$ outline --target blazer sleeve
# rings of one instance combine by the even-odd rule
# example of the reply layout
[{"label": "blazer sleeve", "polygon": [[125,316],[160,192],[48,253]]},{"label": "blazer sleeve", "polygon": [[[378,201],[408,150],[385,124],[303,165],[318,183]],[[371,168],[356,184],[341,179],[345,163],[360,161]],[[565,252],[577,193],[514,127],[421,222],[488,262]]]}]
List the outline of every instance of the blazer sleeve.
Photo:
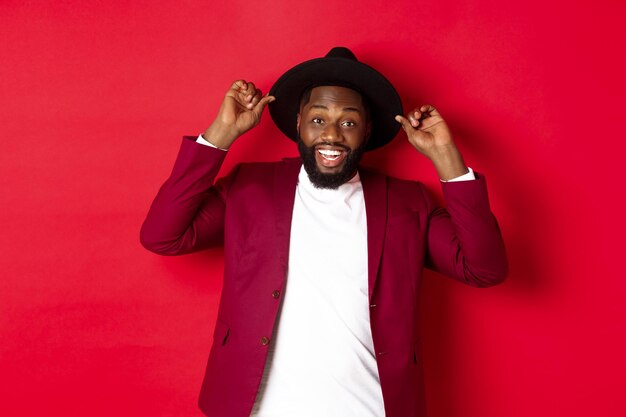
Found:
[{"label": "blazer sleeve", "polygon": [[184,137],[171,174],[159,190],[149,210],[140,232],[140,242],[147,249],[160,255],[180,255],[223,244],[225,202],[228,185],[234,174],[214,182],[227,152],[195,143],[195,137]]},{"label": "blazer sleeve", "polygon": [[485,178],[476,172],[477,180],[442,183],[443,192],[448,209],[437,206],[424,190],[429,212],[427,255],[426,266],[443,274],[473,286],[484,287],[498,284],[504,280],[508,272],[508,264],[504,244],[498,224],[490,208]]}]

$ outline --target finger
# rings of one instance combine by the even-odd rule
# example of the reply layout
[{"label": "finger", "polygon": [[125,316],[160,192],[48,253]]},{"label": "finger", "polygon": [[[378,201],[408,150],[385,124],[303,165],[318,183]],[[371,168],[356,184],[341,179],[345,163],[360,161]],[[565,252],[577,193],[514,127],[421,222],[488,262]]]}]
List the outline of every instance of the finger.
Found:
[{"label": "finger", "polygon": [[[246,103],[245,97],[246,95],[245,91],[247,88],[248,83],[242,79],[238,79],[232,83],[231,87],[226,93],[225,97],[230,97],[241,105],[245,105]],[[230,105],[234,105],[234,103],[229,103]]]},{"label": "finger", "polygon": [[252,99],[256,93],[257,90],[254,84],[255,83],[249,82],[246,84],[246,89],[243,91],[246,95],[246,101],[251,102]]},{"label": "finger", "polygon": [[230,88],[231,89],[236,91],[239,92],[246,89],[247,87],[247,83],[245,80],[241,79],[240,79],[233,82]]},{"label": "finger", "polygon": [[420,107],[421,112],[426,114],[431,117],[437,116],[441,117],[437,109],[433,106],[429,104],[425,104]]},{"label": "finger", "polygon": [[408,114],[407,117],[412,127],[416,128],[419,127],[422,114],[419,110],[414,110]]},{"label": "finger", "polygon": [[262,91],[259,89],[257,89],[254,95],[251,99],[247,106],[250,109],[254,108],[259,102],[262,98]]}]

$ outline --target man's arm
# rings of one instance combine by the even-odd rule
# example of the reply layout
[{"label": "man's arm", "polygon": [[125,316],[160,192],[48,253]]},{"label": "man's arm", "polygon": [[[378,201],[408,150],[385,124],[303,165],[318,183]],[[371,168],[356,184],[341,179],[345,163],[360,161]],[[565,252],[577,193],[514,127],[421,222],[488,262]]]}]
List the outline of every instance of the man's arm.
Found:
[{"label": "man's arm", "polygon": [[447,207],[445,209],[437,205],[423,189],[429,212],[426,263],[427,267],[469,285],[480,287],[486,287],[500,283],[506,278],[508,266],[504,243],[496,220],[490,208],[485,178],[480,173],[475,173],[477,179],[468,181],[441,183]]},{"label": "man's arm", "polygon": [[474,180],[457,182],[454,180],[463,179],[469,170],[455,144],[447,124],[436,109],[430,105],[424,105],[412,111],[405,117],[399,115],[395,117],[407,134],[409,142],[421,153],[431,160],[442,182],[443,190],[447,205],[447,210],[436,206],[431,198],[424,194],[429,208],[428,251],[427,266],[453,278],[474,286],[485,286],[494,285],[504,280],[507,273],[508,265],[503,240],[495,218],[490,209],[485,179],[477,173]]},{"label": "man's arm", "polygon": [[223,226],[225,207],[225,198],[229,183],[236,175],[236,171],[213,185],[226,154],[223,149],[228,149],[236,139],[259,123],[262,112],[266,105],[275,99],[271,96],[261,97],[261,92],[254,85],[239,79],[233,83],[226,95],[215,120],[202,136],[216,148],[197,143],[194,138],[188,137],[184,139],[172,173],[161,188],[152,205],[141,229],[140,238],[142,245],[153,252],[165,255],[175,255],[189,253],[223,243]]},{"label": "man's arm", "polygon": [[192,137],[184,137],[170,177],[163,184],[153,202],[141,229],[140,240],[143,246],[150,251],[164,255],[176,255],[188,253],[214,246],[221,245],[223,238],[224,197],[225,187],[222,180],[214,186],[214,181],[227,152],[195,143]]}]

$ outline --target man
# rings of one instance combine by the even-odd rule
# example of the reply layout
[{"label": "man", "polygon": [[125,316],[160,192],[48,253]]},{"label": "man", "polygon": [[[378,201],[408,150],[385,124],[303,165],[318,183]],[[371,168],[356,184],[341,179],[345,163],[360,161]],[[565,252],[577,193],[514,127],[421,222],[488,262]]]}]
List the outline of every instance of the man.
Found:
[{"label": "man", "polygon": [[[142,227],[141,238],[144,247],[164,255],[183,254],[223,244],[225,261],[224,282],[213,342],[199,403],[205,415],[219,417],[346,416],[371,417],[424,416],[416,305],[424,265],[473,286],[489,286],[504,280],[507,264],[502,239],[489,206],[484,178],[467,168],[442,117],[434,107],[425,104],[403,116],[400,99],[394,88],[379,72],[361,62],[346,48],[333,48],[325,57],[303,62],[285,73],[265,96],[251,83],[238,79],[228,91],[215,120],[201,137],[184,139],[172,173],[159,192]],[[401,125],[413,146],[432,161],[440,177],[448,209],[438,208],[420,183],[398,180],[357,167],[363,153],[392,141]],[[301,158],[272,163],[240,164],[226,177],[213,183],[227,150],[237,138],[258,124],[267,104],[277,126],[298,145]]]}]

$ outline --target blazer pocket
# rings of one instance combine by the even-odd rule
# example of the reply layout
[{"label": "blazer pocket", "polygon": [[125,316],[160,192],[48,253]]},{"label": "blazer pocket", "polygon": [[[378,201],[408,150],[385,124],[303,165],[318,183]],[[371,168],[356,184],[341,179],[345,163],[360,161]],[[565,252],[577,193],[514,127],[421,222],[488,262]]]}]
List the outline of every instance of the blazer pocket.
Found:
[{"label": "blazer pocket", "polygon": [[214,343],[220,343],[221,345],[225,345],[228,339],[230,328],[227,324],[223,322],[218,320],[216,323],[213,335]]}]

